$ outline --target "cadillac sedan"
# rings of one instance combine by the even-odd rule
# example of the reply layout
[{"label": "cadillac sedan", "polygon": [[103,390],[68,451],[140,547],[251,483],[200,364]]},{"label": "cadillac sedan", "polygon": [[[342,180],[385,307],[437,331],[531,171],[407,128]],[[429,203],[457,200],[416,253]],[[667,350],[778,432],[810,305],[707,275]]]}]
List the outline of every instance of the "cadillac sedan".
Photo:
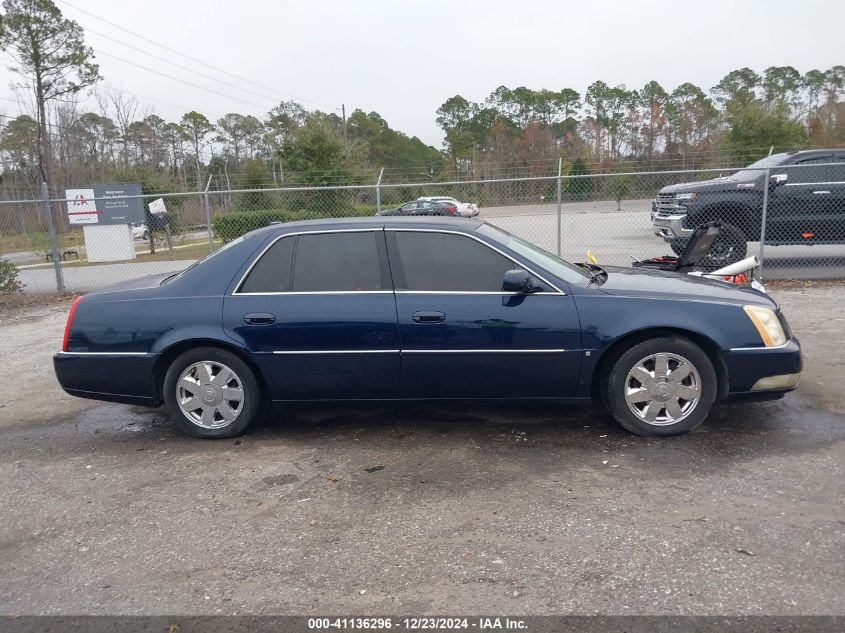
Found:
[{"label": "cadillac sedan", "polygon": [[774,399],[797,387],[801,367],[800,349],[775,301],[751,289],[677,273],[571,264],[507,232],[477,220],[428,217],[376,217],[276,224],[241,237],[179,274],[145,279],[77,298],[71,307],[61,351],[54,356],[55,371],[65,391],[79,397],[151,406],[166,404],[175,423],[190,435],[209,438],[231,437],[245,432],[263,412],[295,403],[326,401],[543,401],[571,404],[602,402],[622,427],[641,435],[678,435],[703,424],[716,401]]}]

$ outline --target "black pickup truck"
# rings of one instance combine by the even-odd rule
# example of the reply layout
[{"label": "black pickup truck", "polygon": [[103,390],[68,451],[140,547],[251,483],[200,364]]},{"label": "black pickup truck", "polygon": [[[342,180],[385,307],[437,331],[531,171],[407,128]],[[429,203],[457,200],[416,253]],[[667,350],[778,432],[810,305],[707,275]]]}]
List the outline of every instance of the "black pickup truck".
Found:
[{"label": "black pickup truck", "polygon": [[[714,267],[727,265],[746,257],[748,241],[760,241],[764,189],[769,188],[765,240],[767,245],[802,244],[845,244],[845,150],[805,150],[776,154],[756,162],[728,177],[673,185],[661,188],[652,204],[652,221],[655,233],[667,241],[677,255],[681,252],[695,227],[710,221],[722,222],[722,230],[705,264]],[[769,170],[769,183],[764,182],[767,166]]]}]

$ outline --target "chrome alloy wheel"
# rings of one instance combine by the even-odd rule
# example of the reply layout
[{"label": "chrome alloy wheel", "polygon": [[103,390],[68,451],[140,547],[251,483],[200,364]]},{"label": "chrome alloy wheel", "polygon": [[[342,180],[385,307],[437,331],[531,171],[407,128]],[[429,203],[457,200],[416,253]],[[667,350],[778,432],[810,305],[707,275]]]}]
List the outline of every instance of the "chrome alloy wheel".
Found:
[{"label": "chrome alloy wheel", "polygon": [[176,384],[178,406],[187,419],[201,428],[216,429],[224,427],[235,421],[244,406],[244,394],[242,382],[235,372],[223,364],[212,361],[202,361],[190,365],[181,375]]},{"label": "chrome alloy wheel", "polygon": [[667,426],[680,422],[690,414],[699,402],[702,393],[701,380],[698,370],[690,361],[679,355],[671,353],[658,353],[646,357],[636,363],[626,376],[624,388],[625,400],[630,410],[645,423],[656,426]]}]

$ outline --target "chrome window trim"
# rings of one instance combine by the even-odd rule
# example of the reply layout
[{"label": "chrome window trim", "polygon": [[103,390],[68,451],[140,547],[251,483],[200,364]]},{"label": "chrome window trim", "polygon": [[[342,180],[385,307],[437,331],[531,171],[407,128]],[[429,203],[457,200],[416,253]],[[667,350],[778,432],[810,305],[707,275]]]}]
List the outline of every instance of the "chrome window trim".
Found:
[{"label": "chrome window trim", "polygon": [[829,181],[827,182],[809,182],[791,183],[787,182],[784,186],[788,187],[807,186],[814,186],[837,185],[845,185],[845,181]]},{"label": "chrome window trim", "polygon": [[535,296],[539,295],[552,296],[558,296],[564,293],[554,292],[540,292],[530,293],[508,292],[502,291],[498,292],[492,291],[449,291],[415,290],[396,290],[395,294],[409,294],[432,295],[476,295],[499,296]]},{"label": "chrome window trim", "polygon": [[354,294],[358,295],[363,294],[393,294],[392,290],[363,290],[361,291],[310,291],[288,292],[260,292],[238,293],[234,293],[230,296],[259,296],[290,295],[294,296],[309,295],[343,295]]},{"label": "chrome window trim", "polygon": [[[463,236],[476,241],[506,258],[536,277],[549,286],[553,288],[556,292],[542,294],[552,294],[567,295],[562,290],[542,276],[527,266],[518,261],[503,251],[473,235],[463,232],[439,229],[406,228],[392,227],[385,227],[384,231],[405,232],[430,233],[439,233]],[[448,292],[454,292],[460,294],[470,294],[478,291],[408,291],[411,292],[429,292],[438,294]],[[405,291],[395,290],[398,292],[407,292]]]},{"label": "chrome window trim", "polygon": [[371,228],[351,229],[334,229],[303,231],[288,233],[278,236],[269,243],[253,261],[237,283],[234,290],[229,296],[235,296],[242,295],[246,296],[263,295],[284,295],[337,294],[388,293],[394,292],[392,290],[346,291],[315,291],[293,292],[277,292],[243,293],[238,291],[255,266],[275,243],[284,238],[303,235],[322,234],[367,232],[374,233],[378,231],[383,231],[384,227],[375,227]]},{"label": "chrome window trim", "polygon": [[[235,290],[228,296],[297,296],[320,295],[373,294],[388,294],[392,293],[413,294],[483,295],[510,296],[545,295],[559,295],[566,296],[566,293],[542,276],[504,252],[477,237],[463,232],[438,229],[425,229],[382,227],[349,229],[334,229],[303,231],[288,233],[277,237],[268,244],[254,260],[235,285]],[[520,293],[485,291],[389,290],[331,291],[271,292],[239,292],[238,290],[258,262],[275,243],[284,238],[302,235],[335,233],[372,232],[396,231],[453,234],[467,237],[500,254],[553,288],[554,292]]]}]

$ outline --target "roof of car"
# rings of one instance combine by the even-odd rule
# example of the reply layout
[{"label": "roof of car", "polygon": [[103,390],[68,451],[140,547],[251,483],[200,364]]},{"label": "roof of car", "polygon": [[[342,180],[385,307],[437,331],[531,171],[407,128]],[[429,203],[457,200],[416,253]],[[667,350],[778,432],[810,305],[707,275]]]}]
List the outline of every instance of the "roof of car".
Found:
[{"label": "roof of car", "polygon": [[269,232],[290,232],[306,230],[325,230],[331,228],[351,228],[380,227],[397,228],[408,226],[419,228],[446,229],[450,228],[468,231],[474,230],[484,222],[474,218],[464,218],[449,216],[368,216],[360,217],[331,218],[308,220],[284,223],[275,223],[252,232],[253,236]]},{"label": "roof of car", "polygon": [[784,160],[789,158],[810,156],[817,155],[830,155],[839,156],[845,153],[840,149],[810,149],[808,150],[793,150],[772,155],[773,158],[780,158]]}]

